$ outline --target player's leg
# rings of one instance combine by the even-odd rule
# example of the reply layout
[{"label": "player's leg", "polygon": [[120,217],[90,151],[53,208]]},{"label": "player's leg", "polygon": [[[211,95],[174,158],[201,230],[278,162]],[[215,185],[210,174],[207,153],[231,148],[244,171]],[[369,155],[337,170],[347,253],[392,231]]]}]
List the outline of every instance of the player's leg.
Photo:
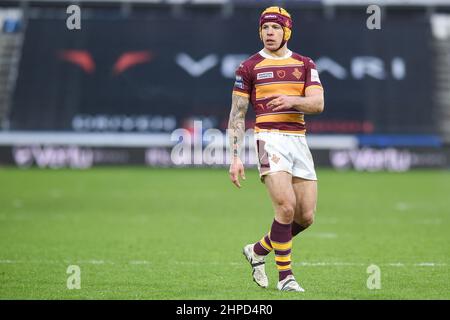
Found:
[{"label": "player's leg", "polygon": [[289,279],[289,277],[293,278],[290,264],[291,237],[291,225],[294,216],[296,199],[292,186],[292,176],[290,172],[292,165],[292,159],[289,153],[284,147],[286,145],[284,136],[273,134],[257,134],[255,144],[258,157],[258,169],[263,182],[264,182],[272,200],[275,213],[275,218],[272,224],[269,234],[264,236],[260,241],[254,244],[250,244],[244,247],[244,254],[253,267],[253,280],[261,286],[268,286],[268,280],[265,272],[264,257],[275,248],[277,267],[280,271],[280,276],[287,285],[282,287],[283,290],[295,290],[299,287],[295,280]]},{"label": "player's leg", "polygon": [[296,281],[293,275],[291,266],[292,236],[291,230],[295,212],[296,198],[292,183],[292,174],[285,172],[278,172],[265,177],[265,184],[272,201],[275,214],[275,218],[273,221],[270,232],[270,242],[275,254],[276,265],[279,273],[279,280],[277,288],[284,291],[303,291]]},{"label": "player's leg", "polygon": [[[306,217],[308,216],[308,212],[301,203],[296,203],[294,217],[292,224],[291,231],[292,237],[294,237],[307,228],[313,223],[313,219],[314,215],[312,215],[312,219],[308,220]],[[262,237],[259,241],[254,244],[254,250],[255,254],[262,256],[268,255],[273,249],[271,245],[270,238],[270,231]],[[297,196],[297,191],[295,191],[297,201],[303,197],[301,196]],[[304,215],[303,213],[305,209],[306,210]]]},{"label": "player's leg", "polygon": [[[266,133],[257,133],[255,136],[255,141],[256,153],[258,157],[258,169],[262,183],[266,176],[278,172],[288,172],[292,165],[291,160],[285,157],[280,150],[275,149],[276,145],[284,146],[284,142],[279,139],[283,139],[278,135]],[[270,229],[269,232],[262,237],[258,242],[246,246],[250,249],[250,245],[255,256],[257,260],[261,260],[273,250],[270,239]]]},{"label": "player's leg", "polygon": [[279,279],[280,281],[292,274],[291,265],[291,256],[292,240],[291,227],[294,217],[296,201],[295,193],[292,184],[292,175],[286,172],[278,172],[265,177],[265,184],[271,199],[275,215],[270,232],[270,240],[272,248],[274,249],[276,265],[279,272]]},{"label": "player's leg", "polygon": [[[281,160],[279,160],[274,164],[269,157],[262,153],[260,153],[260,158],[269,158],[268,167],[275,171],[264,173],[260,168],[261,177],[265,184],[271,198],[275,213],[275,219],[284,224],[288,224],[293,222],[293,214],[291,210],[292,205],[295,211],[295,203],[296,199],[292,187],[292,175],[283,168],[289,168],[291,165],[288,160],[280,155]],[[253,247],[253,250],[256,255],[263,257],[269,254],[273,249],[271,244],[270,231],[260,239],[260,241],[256,242]],[[282,145],[283,141],[276,141]],[[269,150],[275,152],[277,151]]]},{"label": "player's leg", "polygon": [[296,177],[293,177],[292,181],[293,185],[294,192],[296,197],[296,204],[295,209],[294,220],[292,224],[292,235],[295,236],[304,230],[311,226],[314,221],[315,214],[317,202],[317,181],[313,180],[308,180]]},{"label": "player's leg", "polygon": [[292,242],[291,225],[294,218],[296,199],[292,183],[292,177],[290,173],[282,171],[269,174],[264,176],[264,182],[271,199],[275,215],[275,218],[272,223],[270,230],[270,238],[268,234],[258,242],[254,244],[247,245],[244,249],[244,254],[252,265],[253,269],[253,278],[256,283],[261,286],[266,287],[268,282],[264,267],[264,258],[273,248],[275,252],[275,259],[279,275],[279,281],[283,280],[290,275],[292,275],[291,264],[291,252]]},{"label": "player's leg", "polygon": [[[258,157],[258,168],[262,181],[264,181],[266,175],[268,176],[273,173],[282,172],[286,173],[290,172],[292,165],[292,159],[286,154],[286,150],[277,148],[274,146],[285,146],[286,144],[285,137],[271,134],[260,133],[255,136],[256,139],[255,144]],[[269,254],[273,250],[270,239],[270,229],[269,232],[263,236],[260,240],[253,245],[254,254],[263,257]]]},{"label": "player's leg", "polygon": [[293,235],[295,236],[307,228],[313,223],[317,200],[317,178],[314,166],[314,162],[305,137],[301,136],[292,139],[292,149],[295,150],[295,158],[293,170],[293,178],[292,182],[296,198],[296,207],[293,225]]},{"label": "player's leg", "polygon": [[265,236],[257,243],[248,245],[244,248],[244,254],[252,265],[253,269],[253,278],[256,283],[263,287],[267,286],[268,282],[264,267],[264,257],[273,249],[275,249],[275,258],[279,274],[279,280],[285,279],[288,275],[292,275],[290,260],[291,258],[291,241],[292,237],[291,232],[291,226],[294,216],[296,201],[295,194],[292,185],[292,177],[290,173],[282,171],[265,175],[263,179],[271,199],[275,214],[275,219],[273,220],[269,234]]},{"label": "player's leg", "polygon": [[[317,181],[311,180],[307,180],[293,176],[292,182],[296,200],[294,218],[291,225],[291,231],[292,236],[293,238],[313,224],[317,202]],[[270,243],[270,233],[267,233],[259,242],[255,243],[254,248],[255,253],[259,255],[268,255],[273,249]]]},{"label": "player's leg", "polygon": [[266,188],[272,201],[272,203],[275,215],[275,220],[283,224],[290,225],[294,218],[295,208],[296,202],[296,198],[292,183],[292,176],[290,173],[282,171],[283,172],[278,172],[265,176],[264,180]]}]

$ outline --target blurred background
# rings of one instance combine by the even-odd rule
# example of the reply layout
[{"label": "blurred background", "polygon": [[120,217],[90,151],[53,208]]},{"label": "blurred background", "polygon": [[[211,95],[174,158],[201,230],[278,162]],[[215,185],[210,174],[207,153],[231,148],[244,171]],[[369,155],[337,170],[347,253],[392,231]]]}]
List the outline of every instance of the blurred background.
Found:
[{"label": "blurred background", "polygon": [[[180,140],[170,134],[177,128],[183,128],[194,134],[213,128],[226,132],[235,69],[241,61],[261,49],[258,33],[258,19],[262,10],[269,5],[279,5],[287,8],[294,17],[293,36],[289,43],[289,49],[315,59],[325,89],[326,105],[324,114],[307,117],[308,138],[317,166],[343,169],[404,171],[416,168],[450,168],[450,0],[371,1],[359,0],[301,0],[279,1],[233,0],[92,0],[74,1],[43,0],[0,1],[0,165],[84,168],[107,165],[178,166],[171,156],[172,148]],[[369,29],[367,21],[373,14],[366,10],[371,3],[380,6],[381,29]],[[77,5],[80,10],[79,26],[71,29],[77,22],[69,5]],[[252,110],[247,114],[247,128],[251,128],[254,120]],[[213,164],[226,165],[225,155],[223,160]],[[196,119],[200,125],[194,128]]]}]

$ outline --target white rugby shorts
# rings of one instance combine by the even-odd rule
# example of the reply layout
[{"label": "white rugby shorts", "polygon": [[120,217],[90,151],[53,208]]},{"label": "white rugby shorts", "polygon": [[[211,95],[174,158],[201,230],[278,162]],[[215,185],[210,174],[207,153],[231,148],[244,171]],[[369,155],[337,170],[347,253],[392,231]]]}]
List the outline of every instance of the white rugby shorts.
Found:
[{"label": "white rugby shorts", "polygon": [[256,154],[258,159],[257,163],[261,180],[263,181],[264,176],[273,173],[283,171],[290,173],[293,177],[297,177],[309,180],[317,180],[313,158],[304,135],[291,134],[287,134],[280,132],[259,132],[254,134],[255,140]]}]

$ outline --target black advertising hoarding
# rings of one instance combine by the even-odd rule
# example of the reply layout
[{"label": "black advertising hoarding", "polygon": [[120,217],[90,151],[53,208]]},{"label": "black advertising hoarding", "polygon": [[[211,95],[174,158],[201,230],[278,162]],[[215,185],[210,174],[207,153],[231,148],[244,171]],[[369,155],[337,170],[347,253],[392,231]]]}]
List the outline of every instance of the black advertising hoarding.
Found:
[{"label": "black advertising hoarding", "polygon": [[[258,51],[261,47],[257,32],[257,21],[237,19],[216,20],[203,17],[194,19],[83,19],[81,30],[68,31],[64,19],[31,19],[28,23],[19,73],[10,116],[10,130],[42,130],[170,132],[179,127],[189,127],[193,118],[203,119],[205,127],[225,129],[230,107],[234,70],[242,59]],[[322,115],[306,118],[309,132],[318,133],[435,133],[432,98],[433,79],[429,24],[417,21],[384,21],[381,30],[368,30],[364,19],[309,21],[297,21],[293,11],[294,21],[293,39],[288,44],[292,50],[314,59],[318,66],[326,94],[326,109]],[[249,112],[248,118],[250,126],[253,113]]]},{"label": "black advertising hoarding", "polygon": [[[86,169],[101,166],[127,166],[132,165],[158,167],[213,167],[224,168],[228,166],[224,155],[222,163],[202,163],[197,165],[192,162],[179,164],[173,156],[173,147],[151,147],[147,148],[139,147],[102,147],[55,145],[24,145],[20,146],[0,146],[0,165],[13,165],[23,169],[31,167],[55,169],[65,168],[78,169]],[[448,169],[450,165],[450,153],[449,149],[424,148],[356,148],[358,149],[334,150],[313,150],[315,166],[319,168],[330,167],[338,170],[375,171],[403,172],[415,169]],[[245,164],[246,168],[256,168],[256,156],[252,148],[249,152],[249,160]]]}]

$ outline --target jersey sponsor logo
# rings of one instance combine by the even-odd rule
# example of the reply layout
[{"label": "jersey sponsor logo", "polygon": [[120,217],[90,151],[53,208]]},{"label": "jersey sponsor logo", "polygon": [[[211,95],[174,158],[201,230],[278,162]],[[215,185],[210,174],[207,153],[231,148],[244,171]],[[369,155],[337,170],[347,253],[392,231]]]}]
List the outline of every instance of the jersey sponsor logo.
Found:
[{"label": "jersey sponsor logo", "polygon": [[278,70],[277,72],[277,76],[282,79],[283,78],[285,77],[286,73],[284,70]]},{"label": "jersey sponsor logo", "polygon": [[293,72],[292,73],[293,76],[298,80],[301,78],[302,74],[303,73],[299,71],[298,68],[295,68]]},{"label": "jersey sponsor logo", "polygon": [[320,84],[320,80],[318,72],[316,69],[311,69],[311,82],[319,82]]},{"label": "jersey sponsor logo", "polygon": [[243,82],[241,81],[235,81],[234,86],[235,87],[243,90],[244,88]]},{"label": "jersey sponsor logo", "polygon": [[257,76],[257,80],[267,79],[274,78],[274,73],[272,72],[265,72],[261,73],[258,73]]},{"label": "jersey sponsor logo", "polygon": [[238,75],[236,75],[236,80],[234,86],[237,88],[244,89],[243,80],[242,76]]}]

